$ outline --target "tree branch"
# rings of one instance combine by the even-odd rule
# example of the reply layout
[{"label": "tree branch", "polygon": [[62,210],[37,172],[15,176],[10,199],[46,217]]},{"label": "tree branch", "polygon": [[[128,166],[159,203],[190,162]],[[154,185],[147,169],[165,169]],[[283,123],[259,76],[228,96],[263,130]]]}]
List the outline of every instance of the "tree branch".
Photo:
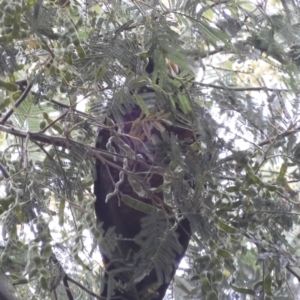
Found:
[{"label": "tree branch", "polygon": [[66,274],[63,279],[63,283],[65,287],[66,293],[69,300],[74,300],[74,298],[70,290],[68,283],[68,277]]},{"label": "tree branch", "polygon": [[28,84],[22,95],[20,97],[16,102],[13,108],[10,109],[4,116],[0,122],[0,124],[5,124],[6,122],[11,116],[14,112],[14,109],[18,107],[26,98],[32,87],[32,83],[31,83],[29,84]]},{"label": "tree branch", "polygon": [[[94,157],[100,160],[105,164],[109,165],[118,170],[123,171],[127,174],[132,175],[135,173],[131,172],[114,163],[110,160],[105,158],[109,158],[117,156],[121,158],[125,158],[135,160],[124,155],[118,154],[113,154],[109,152],[104,150],[96,149],[93,147],[83,143],[75,141],[70,138],[55,136],[51,136],[44,133],[38,132],[30,132],[26,131],[10,126],[4,125],[0,125],[0,131],[2,131],[24,139],[28,137],[29,141],[36,142],[44,143],[50,145],[54,145],[58,147],[62,147],[68,149],[72,148],[74,146],[78,146],[83,149],[85,149]],[[139,162],[145,166],[145,171],[150,170],[152,174],[158,173],[157,174],[161,175],[165,172],[159,167],[155,167],[146,163]]]},{"label": "tree branch", "polygon": [[[28,134],[29,136],[29,140],[49,144],[55,144],[56,146],[60,146],[66,148],[70,148],[70,141],[68,140],[64,137],[56,137],[47,135],[43,133],[37,132],[33,133],[22,130],[15,127],[4,125],[0,125],[0,131],[2,131],[13,135],[18,137],[25,138]],[[78,142],[73,142],[78,143],[84,146],[87,146],[83,144]],[[1,121],[0,124],[2,124]]]},{"label": "tree branch", "polygon": [[[205,83],[195,82],[193,83],[200,86],[208,87],[206,88],[212,88],[216,89],[225,90],[237,92],[254,91],[263,91],[282,92],[291,92],[291,90],[285,89],[270,88],[264,87],[241,87],[225,86]],[[299,90],[294,90],[294,92],[299,92]]]},{"label": "tree branch", "polygon": [[297,278],[298,282],[300,282],[300,277],[294,270],[293,271],[289,265],[285,268],[289,271],[289,272]]},{"label": "tree branch", "polygon": [[[47,101],[49,101],[49,102],[62,108],[70,109],[70,106],[66,104],[61,103],[53,99],[51,99]],[[72,107],[72,111],[77,113],[83,116],[88,117],[90,116],[88,114],[77,110],[73,108]]]}]

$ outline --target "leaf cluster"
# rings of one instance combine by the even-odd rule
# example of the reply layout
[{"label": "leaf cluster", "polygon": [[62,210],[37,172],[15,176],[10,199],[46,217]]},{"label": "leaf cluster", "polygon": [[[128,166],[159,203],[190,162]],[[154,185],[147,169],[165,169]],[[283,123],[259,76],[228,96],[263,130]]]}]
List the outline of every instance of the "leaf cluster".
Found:
[{"label": "leaf cluster", "polygon": [[[110,115],[119,125],[125,113],[138,104],[146,118],[137,120],[132,135],[139,141],[146,136],[150,142],[146,147],[148,156],[157,137],[149,135],[150,125],[155,127],[162,137],[156,158],[158,172],[164,173],[164,201],[174,209],[174,214],[188,216],[194,232],[189,251],[184,260],[186,266],[174,281],[173,293],[174,299],[249,299],[280,299],[285,296],[292,300],[299,292],[292,280],[300,278],[298,265],[299,205],[298,193],[299,169],[299,24],[300,12],[296,1],[274,1],[273,8],[269,2],[259,4],[230,1],[168,1],[154,1],[150,4],[137,1],[4,1],[0,2],[0,132],[1,152],[0,158],[1,180],[0,218],[2,227],[1,266],[20,298],[59,299],[99,299],[99,283],[103,275],[97,244],[104,234],[95,223],[92,188],[94,158],[105,160],[114,155],[113,150],[106,152],[94,149],[94,140],[99,127],[109,129],[103,120]],[[157,247],[167,260],[151,260],[161,278],[165,275],[168,258],[176,252],[177,246],[173,245],[173,254],[167,251],[163,243],[158,247],[158,237],[167,232],[165,224],[160,223],[157,237],[151,230],[153,216],[150,212],[141,225],[143,229],[138,237],[143,245],[140,261],[150,261],[149,247]],[[182,143],[177,136],[164,134],[171,123],[194,132],[198,141]],[[180,74],[171,76],[166,66],[166,59],[179,66]],[[150,192],[140,183],[138,174],[134,174],[132,184],[141,193]],[[151,77],[145,68],[150,58],[154,60],[154,71]],[[132,159],[135,152],[124,149],[124,158]],[[140,95],[134,92],[146,86],[151,91]],[[170,231],[164,242],[171,244],[175,242]],[[142,268],[137,266],[137,277],[144,275]],[[73,295],[69,293],[68,283],[72,286]],[[121,144],[121,137],[114,137],[117,143]],[[112,230],[110,247],[115,237]]]}]

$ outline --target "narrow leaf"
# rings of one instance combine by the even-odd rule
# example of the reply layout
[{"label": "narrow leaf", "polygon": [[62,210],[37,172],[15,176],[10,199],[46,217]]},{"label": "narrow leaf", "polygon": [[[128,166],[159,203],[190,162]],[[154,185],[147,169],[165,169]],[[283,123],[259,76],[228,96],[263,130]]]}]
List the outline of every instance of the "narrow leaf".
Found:
[{"label": "narrow leaf", "polygon": [[141,201],[124,194],[121,194],[122,199],[124,203],[125,203],[129,206],[139,211],[143,212],[147,214],[156,215],[158,210],[154,207]]}]

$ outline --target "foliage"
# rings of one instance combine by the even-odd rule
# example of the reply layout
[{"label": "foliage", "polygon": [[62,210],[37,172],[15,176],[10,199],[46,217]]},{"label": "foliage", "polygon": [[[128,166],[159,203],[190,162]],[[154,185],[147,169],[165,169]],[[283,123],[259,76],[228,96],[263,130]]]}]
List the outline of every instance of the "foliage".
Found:
[{"label": "foliage", "polygon": [[[175,278],[172,293],[174,299],[295,299],[300,290],[293,282],[300,281],[299,260],[299,201],[298,197],[299,165],[299,120],[300,12],[298,0],[287,0],[267,2],[244,1],[129,1],[31,0],[13,1],[1,0],[0,5],[0,77],[1,183],[0,216],[2,228],[1,269],[21,299],[100,299],[100,284],[103,273],[97,244],[103,237],[96,223],[94,213],[94,196],[92,192],[94,158],[105,159],[106,154],[94,148],[95,137],[106,115],[111,114],[120,121],[125,109],[138,104],[149,120],[153,120],[162,134],[169,123],[179,123],[195,132],[198,141],[184,148],[175,137],[166,139],[159,155],[170,158],[168,165],[158,166],[158,171],[164,173],[164,201],[189,218],[194,232],[184,266]],[[131,92],[148,85],[156,92],[142,97]],[[166,67],[166,59],[178,65],[181,71],[178,75],[170,74]],[[144,70],[150,57],[154,59],[155,67],[151,79]],[[147,124],[143,124],[136,132],[147,134]]]}]

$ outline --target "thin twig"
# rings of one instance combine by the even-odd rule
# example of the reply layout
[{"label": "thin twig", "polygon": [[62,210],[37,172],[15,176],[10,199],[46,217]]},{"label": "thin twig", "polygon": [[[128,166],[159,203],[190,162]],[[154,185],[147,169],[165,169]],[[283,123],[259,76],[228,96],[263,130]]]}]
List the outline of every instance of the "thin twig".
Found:
[{"label": "thin twig", "polygon": [[[49,102],[62,108],[70,109],[71,106],[70,106],[66,104],[64,104],[53,99],[47,101],[49,101]],[[73,108],[72,107],[72,111],[86,117],[91,117],[88,114],[77,110]],[[77,102],[76,104],[78,104]]]},{"label": "thin twig", "polygon": [[17,108],[26,98],[32,87],[32,83],[31,83],[29,84],[28,84],[22,95],[20,97],[15,103],[13,107],[6,113],[0,122],[0,124],[3,124],[3,126],[6,122],[11,116],[14,112],[15,108]]},{"label": "thin twig", "polygon": [[57,118],[54,120],[43,129],[39,132],[45,132],[50,128],[56,123],[60,120],[62,119],[68,114],[69,110],[67,110]]},{"label": "thin twig", "polygon": [[[213,88],[221,90],[225,90],[237,92],[254,91],[263,91],[282,92],[291,92],[291,90],[289,89],[268,88],[266,87],[237,87],[221,85],[210,84],[208,83],[194,82],[195,85],[198,85],[209,88]],[[299,92],[300,90],[293,90],[293,92]]]},{"label": "thin twig", "polygon": [[91,291],[89,290],[80,283],[75,280],[71,278],[67,275],[65,275],[66,280],[67,280],[73,283],[79,287],[87,293],[92,296],[100,300],[106,300],[106,298],[99,296]]},{"label": "thin twig", "polygon": [[74,298],[69,287],[68,282],[68,277],[66,274],[63,279],[63,283],[65,287],[66,293],[69,300],[74,300]]},{"label": "thin twig", "polygon": [[10,178],[9,174],[5,167],[4,167],[2,163],[0,163],[0,170],[5,178],[8,179]]},{"label": "thin twig", "polygon": [[[105,164],[110,165],[110,166],[126,173],[130,175],[134,175],[134,172],[131,172],[112,162],[106,158],[116,157],[117,156],[121,158],[126,158],[135,161],[135,159],[119,154],[112,153],[108,151],[97,149],[88,145],[74,140],[70,138],[55,136],[48,135],[44,133],[36,132],[30,132],[22,130],[12,126],[0,125],[0,131],[2,131],[22,138],[26,138],[27,134],[30,141],[34,141],[65,148],[69,149],[75,146],[77,146],[82,149],[86,149],[91,155],[100,160]],[[151,169],[151,173],[154,174],[156,173],[160,175],[164,173],[161,167],[154,167],[142,162],[138,162]]]}]

